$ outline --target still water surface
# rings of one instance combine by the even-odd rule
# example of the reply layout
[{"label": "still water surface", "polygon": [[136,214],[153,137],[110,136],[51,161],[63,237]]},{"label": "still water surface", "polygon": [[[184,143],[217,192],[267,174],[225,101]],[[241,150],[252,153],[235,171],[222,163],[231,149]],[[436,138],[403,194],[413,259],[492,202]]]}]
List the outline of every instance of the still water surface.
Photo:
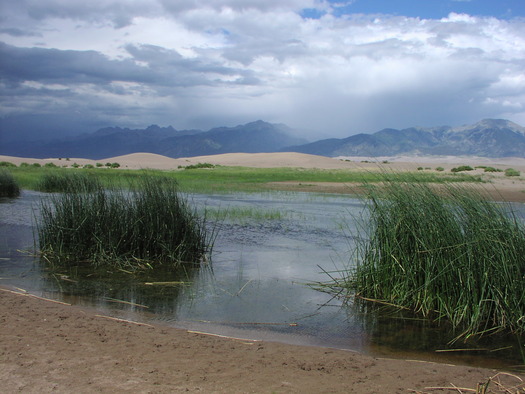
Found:
[{"label": "still water surface", "polygon": [[[184,286],[150,286],[125,275],[85,277],[74,272],[49,273],[30,252],[34,246],[34,223],[40,200],[46,195],[25,190],[20,198],[0,200],[0,285],[22,288],[35,294],[93,308],[116,317],[146,322],[158,322],[182,328],[243,338],[271,340],[297,344],[333,347],[392,357],[415,358],[494,367],[521,364],[519,356],[511,351],[495,352],[477,350],[448,353],[434,352],[451,347],[447,343],[454,335],[430,323],[389,313],[366,310],[350,303],[342,307],[342,300],[312,289],[307,283],[329,281],[328,271],[333,272],[352,265],[352,251],[355,246],[356,227],[365,210],[360,200],[346,196],[299,193],[276,193],[216,195],[194,195],[189,199],[196,207],[231,211],[233,218],[221,220],[213,225],[219,230],[213,249],[211,266],[189,274],[191,278]],[[271,218],[255,218],[235,217],[235,212],[244,208],[261,214],[272,212]],[[499,340],[495,343],[471,344],[473,348],[499,348],[507,345]],[[174,278],[154,278],[168,281]],[[465,343],[453,346],[465,348]]]}]

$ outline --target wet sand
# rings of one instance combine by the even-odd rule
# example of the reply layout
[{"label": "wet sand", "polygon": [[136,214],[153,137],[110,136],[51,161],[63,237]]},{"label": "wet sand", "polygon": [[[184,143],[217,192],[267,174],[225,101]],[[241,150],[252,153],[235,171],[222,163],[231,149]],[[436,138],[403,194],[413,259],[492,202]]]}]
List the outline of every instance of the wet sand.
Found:
[{"label": "wet sand", "polygon": [[[213,393],[378,393],[449,392],[455,387],[475,389],[477,384],[497,375],[499,371],[417,361],[376,358],[348,351],[225,338],[186,331],[159,325],[141,325],[104,317],[93,311],[40,299],[2,289],[0,293],[0,322],[2,326],[0,337],[0,377],[3,392],[44,393],[96,392],[101,393],[131,392],[136,393],[198,392]],[[500,375],[495,379],[508,388],[521,384],[518,376]],[[497,393],[498,386],[493,382],[490,387]]]}]

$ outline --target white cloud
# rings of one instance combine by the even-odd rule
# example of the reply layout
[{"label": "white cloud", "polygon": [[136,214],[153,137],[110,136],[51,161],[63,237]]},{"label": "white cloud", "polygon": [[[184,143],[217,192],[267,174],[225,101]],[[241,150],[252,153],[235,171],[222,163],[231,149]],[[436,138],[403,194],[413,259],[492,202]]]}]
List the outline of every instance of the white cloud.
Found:
[{"label": "white cloud", "polygon": [[[328,2],[309,0],[262,0],[122,1],[97,0],[86,4],[62,0],[22,0],[15,2],[3,0],[6,17],[0,21],[0,40],[15,48],[56,48],[64,59],[88,59],[87,51],[93,51],[91,70],[83,70],[85,60],[69,68],[54,65],[57,75],[51,79],[52,68],[47,68],[44,74],[26,73],[19,87],[11,85],[8,91],[12,100],[2,114],[13,110],[19,102],[25,111],[37,112],[47,107],[45,99],[69,108],[74,105],[97,116],[99,110],[106,120],[115,115],[114,125],[123,120],[134,125],[144,122],[171,124],[175,127],[212,127],[218,123],[233,124],[260,118],[316,131],[325,136],[344,136],[361,131],[372,131],[384,127],[405,127],[415,125],[460,124],[488,117],[506,117],[517,121],[525,118],[525,84],[523,80],[525,65],[525,22],[519,19],[503,20],[459,14],[436,20],[401,17],[351,15],[336,17],[330,11],[317,20],[300,17],[302,8],[328,9]],[[66,86],[75,100],[55,99],[53,94],[60,90],[52,87]],[[30,61],[51,60],[50,54],[32,52]],[[22,77],[10,67],[15,81]]]}]

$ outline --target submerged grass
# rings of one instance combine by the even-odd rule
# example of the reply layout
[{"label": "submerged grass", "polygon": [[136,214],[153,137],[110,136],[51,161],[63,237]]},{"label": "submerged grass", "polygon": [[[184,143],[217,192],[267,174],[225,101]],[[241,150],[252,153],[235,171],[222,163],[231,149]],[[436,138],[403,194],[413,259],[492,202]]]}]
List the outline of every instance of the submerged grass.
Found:
[{"label": "submerged grass", "polygon": [[387,182],[381,189],[372,187],[367,190],[368,218],[363,228],[364,233],[356,251],[357,266],[340,284],[348,291],[355,292],[357,296],[412,310],[430,318],[449,320],[461,333],[458,338],[505,330],[522,336],[525,332],[525,228],[523,221],[514,215],[510,205],[485,201],[480,194],[456,185],[448,184],[438,192],[422,182],[397,183]]},{"label": "submerged grass", "polygon": [[205,219],[196,214],[180,194],[174,181],[168,178],[152,177],[144,174],[129,189],[115,188],[109,191],[99,186],[94,190],[85,191],[83,184],[79,183],[65,193],[53,195],[43,200],[41,208],[41,217],[37,224],[37,228],[41,253],[45,259],[56,265],[89,265],[95,268],[102,266],[117,268],[131,271],[162,268],[168,270],[178,269],[182,265],[198,265],[210,248],[212,240],[205,227]]},{"label": "submerged grass", "polygon": [[256,221],[281,220],[287,217],[288,213],[284,211],[275,209],[266,209],[254,207],[229,207],[225,209],[219,208],[214,208],[206,207],[206,217],[218,221],[224,221],[224,220],[235,223],[245,223],[249,221]]},{"label": "submerged grass", "polygon": [[10,172],[4,169],[0,169],[0,197],[9,197],[11,198],[20,196],[20,188],[18,184],[15,179]]}]

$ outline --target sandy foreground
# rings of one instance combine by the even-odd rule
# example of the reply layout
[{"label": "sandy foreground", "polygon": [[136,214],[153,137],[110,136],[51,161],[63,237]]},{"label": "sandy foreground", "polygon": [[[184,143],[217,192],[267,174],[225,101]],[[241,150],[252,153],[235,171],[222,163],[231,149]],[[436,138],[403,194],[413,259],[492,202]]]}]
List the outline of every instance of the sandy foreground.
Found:
[{"label": "sandy foreground", "polygon": [[[1,391],[5,393],[85,392],[110,393],[124,392],[145,393],[196,392],[215,393],[357,393],[466,392],[493,377],[489,392],[520,392],[525,376],[501,374],[493,370],[409,360],[376,358],[348,351],[226,338],[187,331],[159,325],[144,325],[114,320],[80,308],[48,301],[0,288],[0,322],[2,327],[0,335],[0,371]],[[457,391],[454,386],[466,389]],[[505,388],[514,391],[499,391]]]},{"label": "sandy foreground", "polygon": [[[323,392],[340,393],[474,392],[478,383],[494,377],[487,392],[525,392],[525,375],[510,375],[494,370],[419,361],[379,358],[348,351],[219,337],[160,325],[139,324],[114,320],[95,311],[38,298],[15,288],[0,288],[0,391],[8,393],[77,392],[112,392],[166,393],[180,391],[230,393],[318,393]],[[179,166],[206,162],[214,164],[262,167],[344,168],[375,171],[384,169],[409,170],[422,166],[451,168],[458,165],[489,165],[503,169],[511,167],[525,172],[525,159],[488,160],[479,158],[387,158],[364,164],[362,158],[331,159],[324,157],[291,153],[267,154],[232,154],[182,159],[171,159],[156,155],[142,153],[96,161],[80,159],[69,159],[81,165],[102,162],[119,162],[123,168],[143,168],[174,169]],[[493,186],[502,195],[514,196],[516,201],[525,201],[525,183],[523,176],[516,179],[495,176]],[[63,164],[66,160],[50,159],[43,160],[0,156],[0,161]]]}]

